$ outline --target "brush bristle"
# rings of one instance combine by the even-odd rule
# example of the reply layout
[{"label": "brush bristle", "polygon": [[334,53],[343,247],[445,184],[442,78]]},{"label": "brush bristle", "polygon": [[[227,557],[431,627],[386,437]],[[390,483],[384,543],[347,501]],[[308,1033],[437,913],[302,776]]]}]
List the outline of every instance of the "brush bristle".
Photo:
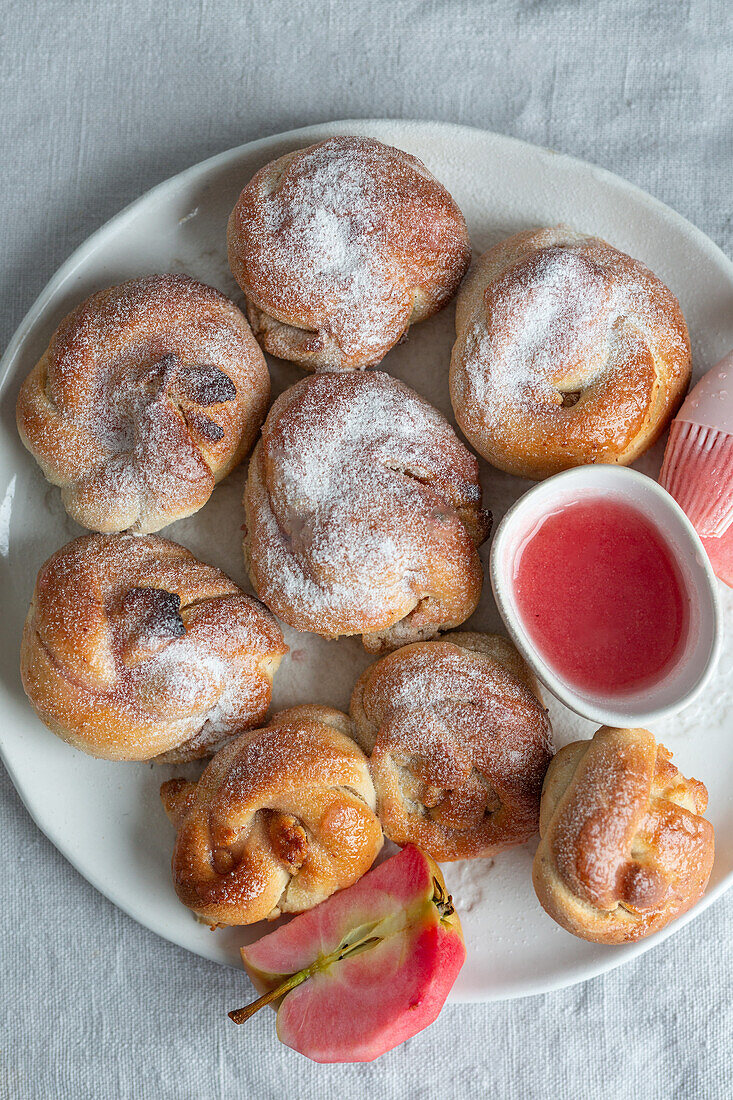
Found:
[{"label": "brush bristle", "polygon": [[721,537],[733,522],[733,436],[725,432],[682,421],[672,422],[659,482],[677,501],[702,537]]},{"label": "brush bristle", "polygon": [[710,560],[713,570],[717,577],[733,589],[733,524],[724,535],[717,538],[703,538],[702,542]]}]

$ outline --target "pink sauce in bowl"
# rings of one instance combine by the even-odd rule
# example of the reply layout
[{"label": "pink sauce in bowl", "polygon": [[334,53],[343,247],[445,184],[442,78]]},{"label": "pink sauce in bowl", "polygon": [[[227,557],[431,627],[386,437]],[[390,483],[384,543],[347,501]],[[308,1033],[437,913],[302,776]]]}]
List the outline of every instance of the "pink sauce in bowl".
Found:
[{"label": "pink sauce in bowl", "polygon": [[649,726],[692,702],[710,681],[720,650],[722,631],[715,578],[697,532],[675,500],[656,481],[630,468],[598,464],[578,467],[550,477],[528,490],[509,510],[496,528],[490,555],[490,577],[497,608],[514,643],[539,680],[571,710],[600,724],[623,727]]},{"label": "pink sauce in bowl", "polygon": [[517,610],[528,634],[542,657],[566,682],[582,692],[607,695],[638,690],[656,684],[677,661],[683,651],[689,625],[689,600],[683,579],[670,547],[657,528],[636,507],[619,500],[593,497],[580,499],[545,515],[526,536],[515,557],[513,580]]}]

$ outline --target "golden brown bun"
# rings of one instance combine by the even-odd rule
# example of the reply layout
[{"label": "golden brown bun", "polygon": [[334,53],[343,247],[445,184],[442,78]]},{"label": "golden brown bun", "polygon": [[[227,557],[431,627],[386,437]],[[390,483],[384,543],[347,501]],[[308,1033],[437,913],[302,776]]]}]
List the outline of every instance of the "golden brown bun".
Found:
[{"label": "golden brown bun", "polygon": [[538,898],[549,915],[570,932],[586,940],[609,944],[638,940],[657,931],[695,904],[704,892],[713,865],[714,835],[712,824],[702,817],[707,805],[707,791],[700,781],[685,778],[671,762],[671,755],[647,730],[601,727],[590,741],[575,742],[562,749],[553,759],[544,784],[540,822],[541,842],[534,861],[533,879]]},{"label": "golden brown bun", "polygon": [[457,338],[452,355],[450,374],[451,397],[458,425],[478,452],[496,467],[518,476],[539,479],[574,466],[596,462],[628,465],[653,444],[678,409],[691,377],[689,334],[676,297],[647,267],[599,239],[579,234],[562,225],[518,234],[482,254],[458,297],[456,317]]},{"label": "golden brown bun", "polygon": [[345,370],[377,364],[414,324],[436,313],[452,299],[470,262],[470,247],[464,217],[444,187],[413,156],[369,138],[337,137],[288,154],[262,167],[242,192],[228,222],[229,265],[246,298],[248,314],[258,340],[267,351],[309,369]]},{"label": "golden brown bun", "polygon": [[360,677],[352,695],[351,712],[356,738],[368,755],[378,800],[378,811],[386,836],[400,845],[415,843],[440,862],[490,856],[503,848],[523,842],[537,831],[542,782],[551,757],[549,720],[542,705],[536,681],[513,645],[501,636],[474,633],[454,633],[439,641],[408,645],[375,662]]},{"label": "golden brown bun", "polygon": [[65,509],[82,526],[103,532],[152,532],[203,507],[216,484],[238,464],[251,447],[270,400],[267,365],[243,315],[223,294],[180,274],[146,276],[94,294],[68,314],[54,334],[48,349],[22,385],[17,404],[17,424],[22,439],[51,483],[60,486]]},{"label": "golden brown bun", "polygon": [[459,442],[447,421],[436,410],[404,384],[381,372],[312,375],[284,392],[272,406],[251,461],[245,494],[246,522],[245,553],[255,591],[280,618],[298,629],[332,637],[362,633],[366,649],[375,652],[436,634],[464,621],[474,611],[481,591],[482,571],[476,547],[488,534],[488,515],[482,511],[477,459]]},{"label": "golden brown bun", "polygon": [[351,738],[348,716],[328,707],[303,704],[275,715],[264,729],[247,732],[220,751],[209,764],[196,785],[177,778],[161,785],[161,799],[177,830],[172,866],[177,897],[210,924],[243,925],[311,908],[337,890],[351,885],[368,870],[382,847],[382,831],[375,812],[376,801],[366,759]]},{"label": "golden brown bun", "polygon": [[181,761],[210,754],[224,739],[263,720],[270,702],[272,678],[287,647],[272,614],[217,569],[199,562],[181,546],[156,536],[90,535],[74,540],[55,553],[40,570],[24,630],[21,651],[21,672],[24,688],[38,716],[59,737],[91,755],[112,759]]}]

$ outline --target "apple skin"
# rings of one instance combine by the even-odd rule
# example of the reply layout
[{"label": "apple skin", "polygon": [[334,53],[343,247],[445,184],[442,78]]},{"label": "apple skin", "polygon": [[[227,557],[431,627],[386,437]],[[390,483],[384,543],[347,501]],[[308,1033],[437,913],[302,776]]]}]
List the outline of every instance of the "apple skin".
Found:
[{"label": "apple skin", "polygon": [[[277,1031],[280,1041],[318,1063],[369,1062],[424,1029],[437,1017],[465,959],[465,946],[459,920],[451,903],[439,868],[425,852],[411,845],[363,876],[360,880],[241,951],[244,965],[258,990],[267,994],[293,975],[312,967],[313,972],[283,996],[278,1006]],[[377,941],[345,958],[325,959],[338,952],[343,944],[369,936],[372,929]]]}]

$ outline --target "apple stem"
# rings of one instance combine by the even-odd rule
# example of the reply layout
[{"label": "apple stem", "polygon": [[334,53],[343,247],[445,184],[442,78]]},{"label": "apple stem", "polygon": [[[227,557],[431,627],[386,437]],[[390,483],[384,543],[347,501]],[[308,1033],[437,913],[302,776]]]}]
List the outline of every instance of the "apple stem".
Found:
[{"label": "apple stem", "polygon": [[296,987],[310,976],[314,968],[310,967],[289,976],[281,984],[270,990],[245,1007],[229,1012],[228,1015],[237,1025],[245,1022],[261,1008],[277,1000]]},{"label": "apple stem", "polygon": [[455,911],[452,901],[452,896],[446,893],[442,885],[437,878],[433,877],[434,890],[433,901],[440,913],[441,920],[452,915]]},{"label": "apple stem", "polygon": [[351,943],[343,943],[328,956],[321,956],[310,966],[289,976],[277,986],[265,993],[249,1005],[228,1013],[229,1017],[237,1024],[244,1023],[261,1008],[278,1000],[319,971],[330,966],[333,962],[341,961],[370,948],[381,941],[381,935],[375,935],[387,921],[385,919],[359,929],[361,936]]}]

